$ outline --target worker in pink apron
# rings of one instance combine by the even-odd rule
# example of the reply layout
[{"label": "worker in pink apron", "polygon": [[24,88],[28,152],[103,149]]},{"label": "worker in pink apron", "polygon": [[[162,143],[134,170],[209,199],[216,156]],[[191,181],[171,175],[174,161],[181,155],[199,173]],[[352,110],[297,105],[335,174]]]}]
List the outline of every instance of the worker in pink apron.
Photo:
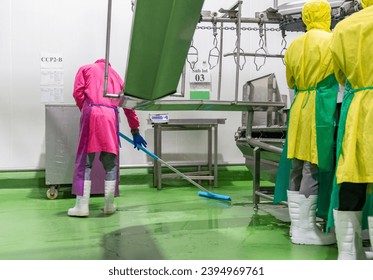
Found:
[{"label": "worker in pink apron", "polygon": [[[72,189],[72,193],[76,195],[76,202],[74,207],[68,210],[68,216],[75,216],[84,217],[89,215],[89,201],[93,176],[93,174],[91,179],[91,171],[95,164],[101,162],[105,174],[104,187],[105,202],[104,209],[104,213],[108,215],[115,212],[114,197],[119,195],[118,185],[119,183],[119,112],[118,107],[121,100],[118,98],[103,97],[104,87],[105,59],[99,59],[94,63],[80,67],[75,78],[73,96],[81,113],[79,138],[76,156]],[[133,110],[124,108],[124,113],[126,117],[132,133],[135,146],[138,145],[146,147],[147,143],[139,133],[139,121],[136,112]],[[124,83],[122,79],[109,63],[108,66],[108,72],[107,93],[119,93],[123,90]],[[98,157],[100,161],[94,159]]]}]

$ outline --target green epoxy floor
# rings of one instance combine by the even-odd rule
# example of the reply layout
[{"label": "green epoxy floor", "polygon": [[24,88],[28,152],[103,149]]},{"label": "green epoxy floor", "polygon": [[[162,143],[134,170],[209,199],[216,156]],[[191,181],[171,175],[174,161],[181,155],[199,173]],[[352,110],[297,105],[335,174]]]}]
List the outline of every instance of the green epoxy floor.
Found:
[{"label": "green epoxy floor", "polygon": [[152,187],[152,176],[151,169],[121,169],[121,196],[115,200],[119,211],[110,217],[102,214],[103,196],[90,197],[90,216],[86,218],[74,218],[66,216],[67,209],[74,205],[75,199],[70,194],[71,188],[66,186],[60,190],[58,198],[53,200],[47,198],[43,172],[0,172],[0,260],[81,260],[124,259],[137,260],[141,259],[168,260],[320,260],[337,258],[337,246],[306,246],[291,244],[288,234],[290,225],[287,208],[262,200],[258,211],[254,211],[252,200],[252,184],[250,172],[243,166],[219,167],[219,188],[211,191],[217,193],[231,196],[232,203],[205,198],[198,196],[198,189],[183,180],[163,180],[163,190],[158,191]]}]

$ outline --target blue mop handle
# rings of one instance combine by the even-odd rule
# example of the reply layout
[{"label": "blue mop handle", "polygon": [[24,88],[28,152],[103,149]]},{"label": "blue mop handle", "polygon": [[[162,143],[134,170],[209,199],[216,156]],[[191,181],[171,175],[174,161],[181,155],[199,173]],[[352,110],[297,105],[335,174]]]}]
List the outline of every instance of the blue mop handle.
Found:
[{"label": "blue mop handle", "polygon": [[[206,189],[202,187],[202,186],[195,182],[187,176],[182,173],[172,166],[167,163],[157,156],[148,150],[144,147],[137,145],[135,146],[140,149],[157,161],[165,165],[173,171],[178,174],[186,180],[188,181],[197,187],[201,190],[207,193],[211,193]],[[119,133],[120,137],[124,138],[125,140],[134,145],[134,141],[120,132]]]},{"label": "blue mop handle", "polygon": [[[148,150],[144,147],[140,145],[136,145],[136,147],[140,149],[157,161],[165,165],[173,171],[178,174],[183,178],[201,190],[199,193],[200,196],[204,196],[210,198],[216,198],[226,200],[230,200],[232,199],[228,196],[221,195],[219,194],[215,194],[209,191],[197,183],[195,182],[187,176],[182,173],[172,166]],[[124,138],[127,141],[133,145],[135,145],[134,141],[120,132],[119,133],[120,137]]]},{"label": "blue mop handle", "polygon": [[[147,154],[154,159],[158,161],[159,160],[158,156],[157,156],[144,147],[140,145],[136,145],[136,147],[140,149],[146,153]],[[119,135],[127,141],[133,145],[135,145],[134,141],[125,135],[123,133],[119,132]]]}]

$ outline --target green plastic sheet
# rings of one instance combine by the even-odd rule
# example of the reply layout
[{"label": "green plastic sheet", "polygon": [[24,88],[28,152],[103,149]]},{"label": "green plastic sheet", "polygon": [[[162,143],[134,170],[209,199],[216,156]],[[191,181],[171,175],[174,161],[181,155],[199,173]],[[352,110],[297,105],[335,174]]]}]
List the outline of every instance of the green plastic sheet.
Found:
[{"label": "green plastic sheet", "polygon": [[125,83],[124,94],[130,96],[146,100],[155,100],[172,94],[176,92],[177,88],[196,26],[199,20],[204,0],[137,0],[135,6],[129,52],[129,57],[125,77]]}]

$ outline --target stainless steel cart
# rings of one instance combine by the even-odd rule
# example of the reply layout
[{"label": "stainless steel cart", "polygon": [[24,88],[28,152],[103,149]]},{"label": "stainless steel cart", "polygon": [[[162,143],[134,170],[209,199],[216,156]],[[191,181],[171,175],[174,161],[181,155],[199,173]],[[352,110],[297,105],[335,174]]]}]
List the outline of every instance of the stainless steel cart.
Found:
[{"label": "stainless steel cart", "polygon": [[47,104],[45,107],[45,119],[46,123],[45,140],[46,147],[45,178],[46,185],[49,187],[46,194],[48,198],[53,199],[57,198],[58,194],[58,189],[61,185],[72,184],[74,162],[77,145],[79,130],[80,113],[76,105],[70,104]]}]

